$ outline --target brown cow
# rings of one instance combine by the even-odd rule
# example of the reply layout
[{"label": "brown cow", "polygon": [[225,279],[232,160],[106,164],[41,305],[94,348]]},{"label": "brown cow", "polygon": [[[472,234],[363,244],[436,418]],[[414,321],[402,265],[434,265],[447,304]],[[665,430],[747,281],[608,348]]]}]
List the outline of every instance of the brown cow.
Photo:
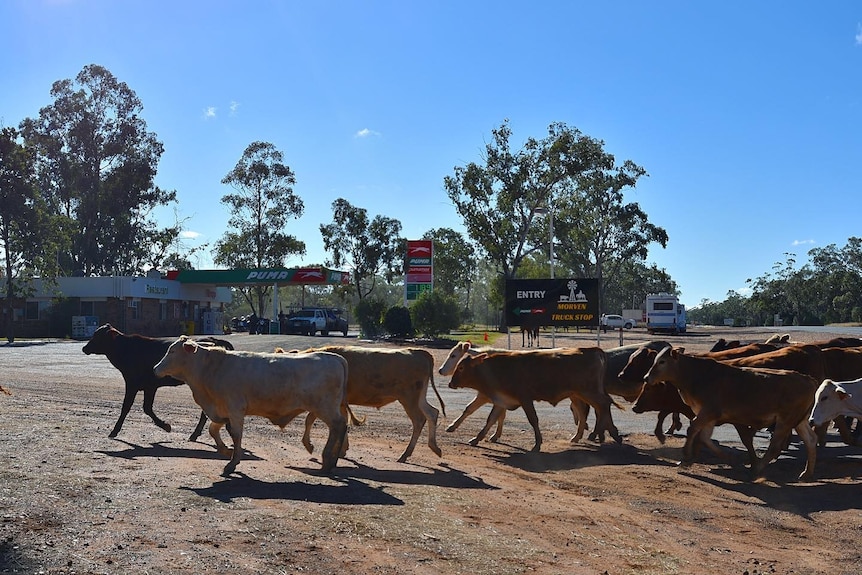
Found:
[{"label": "brown cow", "polygon": [[[404,463],[413,452],[423,427],[428,423],[428,445],[436,455],[443,456],[435,438],[439,411],[429,404],[426,398],[429,382],[436,393],[444,414],[445,407],[434,383],[434,358],[427,350],[416,348],[394,349],[381,349],[356,346],[325,346],[304,351],[335,353],[345,358],[348,364],[346,400],[348,404],[380,408],[397,400],[401,404],[412,423],[413,432],[407,447],[397,460]],[[313,448],[310,441],[310,430],[314,420],[314,414],[308,414],[303,442],[310,453]]]},{"label": "brown cow", "polygon": [[[810,376],[787,370],[730,366],[710,358],[686,355],[677,349],[670,348],[660,351],[645,379],[648,384],[663,381],[669,382],[675,386],[684,400],[696,414],[689,427],[681,465],[688,466],[693,462],[696,443],[701,440],[701,434],[708,437],[716,425],[729,423],[755,430],[775,426],[766,454],[752,461],[752,474],[755,481],[762,480],[765,467],[780,454],[792,430],[796,430],[806,447],[807,463],[799,479],[810,479],[813,475],[816,458],[816,438],[808,423],[808,415],[811,411],[818,382]],[[747,439],[739,432],[744,444]]]},{"label": "brown cow", "polygon": [[[623,381],[617,375],[625,366],[631,354],[642,347],[656,350],[671,345],[664,341],[651,341],[644,344],[632,344],[605,350],[606,356],[606,371],[604,383],[605,391],[610,395],[616,395],[632,402],[637,398],[643,384],[642,376],[638,382]],[[473,348],[471,342],[459,342],[451,350],[438,371],[440,375],[451,376],[458,362],[465,355],[477,356],[481,353],[493,354],[499,352],[508,353],[509,350],[493,348]],[[590,406],[574,398],[570,406],[577,429],[576,433],[569,439],[573,442],[579,442],[586,427],[586,416]],[[445,429],[448,433],[456,430],[466,418],[491,400],[480,392],[465,408],[461,415]],[[490,437],[490,441],[495,442],[501,437],[506,411],[501,411],[494,434]],[[598,430],[590,435],[590,439],[603,441],[602,433]],[[642,370],[644,374],[649,366]]]},{"label": "brown cow", "polygon": [[[634,403],[632,410],[636,413],[644,413],[650,411],[658,411],[657,422],[654,433],[661,443],[665,443],[666,435],[682,429],[680,414],[685,414],[690,421],[695,415],[690,407],[683,402],[676,388],[665,382],[660,382],[656,385],[644,386],[644,377],[651,367],[658,352],[657,350],[644,346],[631,355],[628,362],[618,376],[621,381],[630,382],[634,385],[639,382],[641,390]],[[666,433],[663,430],[664,421],[668,415],[672,415],[672,422]]]},{"label": "brown cow", "polygon": [[[574,348],[563,350],[513,351],[490,354],[483,353],[475,357],[465,356],[458,362],[449,384],[452,389],[469,387],[476,390],[493,402],[494,406],[483,429],[469,443],[474,446],[483,439],[501,412],[522,407],[534,431],[535,441],[532,451],[539,451],[542,443],[534,401],[546,401],[554,405],[566,398],[576,399],[593,406],[597,415],[596,431],[608,431],[617,442],[622,441],[613,423],[610,408],[613,402],[603,387],[606,359],[604,351],[599,348]],[[579,422],[579,426],[584,424],[583,417]]]}]

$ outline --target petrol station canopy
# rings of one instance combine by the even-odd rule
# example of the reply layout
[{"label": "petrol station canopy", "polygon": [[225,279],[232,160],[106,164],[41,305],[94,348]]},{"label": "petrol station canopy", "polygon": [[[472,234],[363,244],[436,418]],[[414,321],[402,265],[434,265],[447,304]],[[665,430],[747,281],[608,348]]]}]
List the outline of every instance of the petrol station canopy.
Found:
[{"label": "petrol station canopy", "polygon": [[174,280],[187,284],[204,284],[224,286],[277,285],[281,286],[298,285],[346,285],[350,283],[350,273],[330,269],[323,267],[306,267],[304,268],[265,268],[214,270],[172,270],[166,273],[166,279]]}]

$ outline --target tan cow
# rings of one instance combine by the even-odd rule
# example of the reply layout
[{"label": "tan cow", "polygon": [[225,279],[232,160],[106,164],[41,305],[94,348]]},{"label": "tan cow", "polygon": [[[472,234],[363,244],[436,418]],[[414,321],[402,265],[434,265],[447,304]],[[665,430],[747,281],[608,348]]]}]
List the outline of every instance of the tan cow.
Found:
[{"label": "tan cow", "polygon": [[743,428],[754,430],[775,426],[766,454],[752,461],[753,480],[762,480],[765,467],[780,454],[792,430],[796,430],[806,447],[807,463],[799,479],[810,479],[813,475],[816,458],[816,437],[807,423],[818,382],[811,377],[794,371],[762,368],[734,367],[709,358],[685,355],[679,349],[669,348],[659,352],[645,379],[647,384],[666,381],[676,387],[686,404],[690,406],[696,415],[690,424],[684,448],[681,465],[687,466],[693,463],[696,445],[703,439],[710,436],[714,427],[726,423],[735,424],[744,443]]},{"label": "tan cow", "polygon": [[[401,404],[412,423],[413,431],[407,447],[397,460],[404,463],[414,450],[423,427],[428,423],[428,445],[436,455],[443,456],[435,438],[439,411],[426,401],[429,382],[436,393],[445,416],[445,407],[433,380],[434,362],[433,356],[425,350],[417,348],[393,349],[382,349],[357,346],[325,346],[305,351],[322,351],[335,353],[345,358],[349,366],[345,400],[348,404],[380,408],[397,400]],[[314,414],[309,414],[302,443],[311,451],[310,430],[314,420]]]},{"label": "tan cow", "polygon": [[[610,406],[614,403],[604,389],[606,354],[601,348],[572,348],[547,350],[498,352],[491,354],[484,353],[474,357],[466,355],[458,361],[449,384],[452,389],[472,388],[495,403],[484,427],[477,436],[470,440],[470,445],[475,445],[484,438],[502,412],[522,407],[534,431],[535,441],[532,451],[540,451],[542,438],[534,405],[534,401],[546,401],[554,405],[566,398],[592,406],[597,414],[596,430],[600,435],[607,431],[617,442],[621,441],[610,412]],[[579,429],[585,424],[583,416],[579,422]]]},{"label": "tan cow", "polygon": [[[209,430],[220,453],[232,457],[224,469],[224,475],[232,474],[241,458],[244,420],[247,415],[263,416],[282,429],[298,415],[306,411],[312,413],[329,427],[329,436],[322,454],[322,468],[325,473],[332,470],[343,451],[347,428],[345,394],[348,366],[344,357],[331,353],[276,354],[225,350],[221,348],[200,346],[185,335],[170,345],[165,355],[153,369],[157,377],[171,376],[188,384],[196,401],[212,421]],[[233,451],[227,448],[221,438],[219,429],[229,422],[229,432],[233,441]]]}]

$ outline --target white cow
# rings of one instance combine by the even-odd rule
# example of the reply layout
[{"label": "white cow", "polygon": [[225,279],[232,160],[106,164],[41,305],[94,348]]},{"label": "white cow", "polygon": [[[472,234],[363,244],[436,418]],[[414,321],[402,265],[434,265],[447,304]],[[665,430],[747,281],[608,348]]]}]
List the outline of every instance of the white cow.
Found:
[{"label": "white cow", "polygon": [[853,380],[836,382],[830,379],[825,379],[818,388],[815,395],[815,403],[808,422],[816,428],[826,424],[840,416],[862,417],[862,378]]},{"label": "white cow", "polygon": [[[209,430],[221,454],[232,456],[224,470],[225,476],[233,472],[241,458],[244,419],[247,414],[265,417],[282,428],[298,415],[305,412],[312,413],[329,427],[329,436],[322,454],[322,471],[331,472],[342,453],[347,431],[345,393],[348,369],[346,360],[337,354],[323,352],[291,354],[260,353],[244,351],[228,351],[220,348],[200,346],[184,335],[173,343],[153,370],[158,377],[171,376],[188,384],[196,401],[212,421]],[[229,422],[229,431],[234,444],[231,452],[220,438],[220,428]]]}]

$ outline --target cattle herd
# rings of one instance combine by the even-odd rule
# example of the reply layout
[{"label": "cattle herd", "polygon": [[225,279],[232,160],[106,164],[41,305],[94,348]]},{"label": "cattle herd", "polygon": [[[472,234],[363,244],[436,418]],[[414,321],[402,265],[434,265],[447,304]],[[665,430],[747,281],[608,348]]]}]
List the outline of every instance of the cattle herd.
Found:
[{"label": "cattle herd", "polygon": [[[763,480],[766,467],[786,449],[794,431],[805,447],[806,461],[799,478],[806,481],[814,477],[818,442],[823,443],[826,429],[834,423],[845,443],[856,444],[855,432],[850,422],[862,417],[862,339],[842,338],[796,345],[785,337],[754,344],[721,341],[709,352],[689,353],[662,340],[604,350],[598,347],[514,350],[474,347],[468,342],[457,343],[436,372],[450,378],[450,389],[472,388],[477,394],[446,431],[454,431],[483,404],[493,404],[483,429],[468,442],[476,446],[496,424],[491,442],[501,438],[506,411],[522,408],[534,432],[533,452],[541,449],[542,439],[535,401],[557,404],[568,398],[576,430],[570,441],[580,441],[587,428],[591,409],[595,420],[589,438],[602,442],[607,434],[619,444],[621,436],[613,420],[613,409],[621,407],[615,397],[632,403],[634,413],[658,412],[655,435],[663,443],[667,434],[683,429],[682,416],[689,420],[680,466],[693,464],[702,446],[727,460],[729,454],[711,439],[715,426],[732,424],[747,450],[752,481]],[[445,407],[434,382],[434,357],[422,348],[382,349],[358,346],[331,346],[286,352],[279,347],[268,353],[235,350],[225,339],[181,337],[173,341],[124,334],[108,324],[99,328],[83,349],[84,353],[104,355],[121,373],[126,387],[120,416],[109,435],[116,438],[139,390],[144,392],[143,410],[160,429],[172,429],[152,411],[157,388],[187,384],[203,413],[190,440],[196,440],[209,417],[209,432],[220,454],[230,458],[222,474],[233,474],[241,458],[244,420],[247,415],[261,416],[282,428],[299,415],[307,413],[302,444],[313,453],[309,430],[317,418],[328,427],[328,437],[322,452],[322,471],[329,474],[348,450],[348,427],[366,423],[353,414],[350,405],[379,407],[398,401],[412,424],[412,435],[398,462],[409,459],[426,424],[429,448],[438,456],[443,455],[435,436],[440,411],[426,400],[430,384],[445,416]],[[765,453],[759,456],[752,443],[756,432],[766,429],[772,434]],[[233,444],[229,449],[220,435],[225,426]],[[669,414],[674,419],[665,432],[663,423]]]}]

